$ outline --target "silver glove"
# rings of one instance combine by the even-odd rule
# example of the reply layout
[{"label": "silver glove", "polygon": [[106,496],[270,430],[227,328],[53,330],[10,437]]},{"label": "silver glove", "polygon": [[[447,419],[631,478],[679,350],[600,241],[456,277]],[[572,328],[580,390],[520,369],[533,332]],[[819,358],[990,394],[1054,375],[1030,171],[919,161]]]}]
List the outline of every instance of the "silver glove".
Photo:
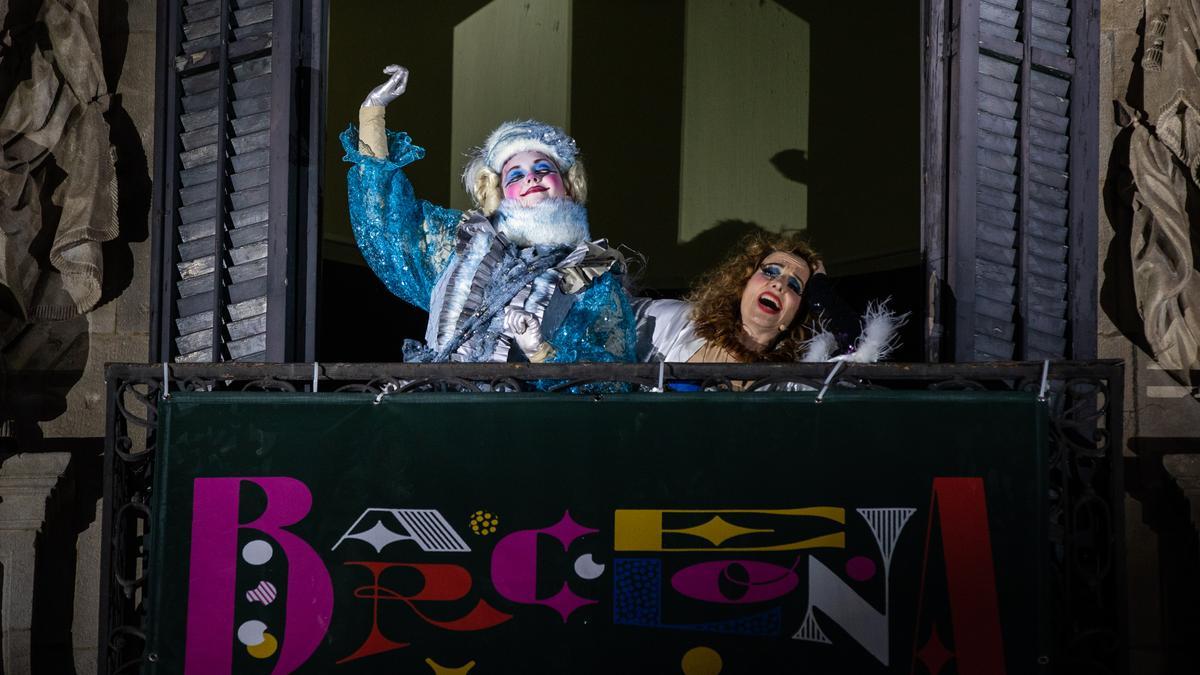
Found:
[{"label": "silver glove", "polygon": [[532,313],[509,306],[505,311],[504,328],[506,333],[510,334],[524,353],[529,356],[537,352],[543,342],[540,326],[540,320]]},{"label": "silver glove", "polygon": [[384,73],[390,76],[386,82],[372,89],[362,103],[362,107],[384,107],[393,101],[405,92],[409,73],[407,69],[395,63],[384,68]]}]

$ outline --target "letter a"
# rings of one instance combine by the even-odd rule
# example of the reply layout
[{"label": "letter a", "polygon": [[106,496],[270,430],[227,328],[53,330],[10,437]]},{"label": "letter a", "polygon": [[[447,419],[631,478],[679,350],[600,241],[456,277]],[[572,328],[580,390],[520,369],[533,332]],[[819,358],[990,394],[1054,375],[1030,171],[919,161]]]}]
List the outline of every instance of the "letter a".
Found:
[{"label": "letter a", "polygon": [[[940,526],[945,570],[945,579],[957,672],[981,675],[1003,675],[1006,671],[985,492],[982,480],[978,478],[942,478],[934,478],[928,531],[931,535],[935,526]],[[930,539],[928,534],[922,576],[921,604],[926,600],[925,579],[930,569]],[[923,614],[923,610],[918,610],[918,621]]]}]

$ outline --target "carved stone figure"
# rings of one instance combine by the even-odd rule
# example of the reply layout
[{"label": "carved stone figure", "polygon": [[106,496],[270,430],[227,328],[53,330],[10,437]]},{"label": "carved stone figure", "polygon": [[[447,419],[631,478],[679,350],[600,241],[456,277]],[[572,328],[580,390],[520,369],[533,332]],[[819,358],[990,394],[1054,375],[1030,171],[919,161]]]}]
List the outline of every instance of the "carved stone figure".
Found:
[{"label": "carved stone figure", "polygon": [[[1142,48],[1141,71],[1132,77],[1142,79],[1142,110],[1129,110],[1129,170],[1133,181],[1124,193],[1133,214],[1129,241],[1133,285],[1146,339],[1156,361],[1184,384],[1194,384],[1190,372],[1200,370],[1200,278],[1194,253],[1200,246],[1200,117],[1200,0],[1171,0],[1161,12],[1151,9],[1146,18]],[[1131,80],[1131,91],[1137,83]]]},{"label": "carved stone figure", "polygon": [[85,0],[15,0],[8,4],[0,45],[0,329],[0,419],[33,420],[35,415],[59,414],[64,402],[44,400],[10,375],[25,375],[43,384],[82,369],[88,353],[86,313],[101,301],[104,269],[102,244],[117,237],[115,161],[105,114],[109,103],[97,24]]},{"label": "carved stone figure", "polygon": [[109,105],[96,22],[84,0],[44,0],[32,24],[7,27],[0,66],[0,95],[6,97],[0,117],[0,232],[0,283],[11,297],[0,303],[0,347],[6,344],[30,322],[67,319],[91,310],[100,299],[103,270],[101,243],[115,238],[119,231],[115,217],[116,181],[108,125],[103,115]]}]

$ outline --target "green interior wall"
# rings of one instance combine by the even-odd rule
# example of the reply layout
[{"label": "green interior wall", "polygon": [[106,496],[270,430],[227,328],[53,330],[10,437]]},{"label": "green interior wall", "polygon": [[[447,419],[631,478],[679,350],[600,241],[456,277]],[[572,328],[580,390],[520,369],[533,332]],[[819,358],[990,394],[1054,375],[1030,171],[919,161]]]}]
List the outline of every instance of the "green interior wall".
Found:
[{"label": "green interior wall", "polygon": [[648,288],[679,289],[721,259],[740,236],[754,229],[805,229],[836,275],[881,271],[918,263],[920,242],[920,6],[893,2],[865,10],[847,3],[729,0],[716,7],[708,1],[560,0],[431,3],[341,0],[330,5],[327,159],[324,220],[325,256],[357,262],[346,210],[342,153],[335,136],[356,118],[358,105],[388,63],[399,62],[413,71],[408,93],[389,107],[389,127],[408,131],[429,153],[408,171],[419,196],[436,203],[464,207],[466,199],[456,181],[466,151],[500,120],[529,114],[563,124],[579,141],[589,172],[592,233],[642,251],[650,261],[640,283]]},{"label": "green interior wall", "polygon": [[770,231],[803,230],[807,225],[807,184],[774,168],[771,159],[791,153],[808,153],[809,64],[810,40],[808,22],[774,2],[765,3],[754,0],[731,0],[724,2],[686,2],[684,21],[683,109],[680,123],[682,140],[680,174],[678,242],[690,241],[718,223],[731,219],[753,222]]}]

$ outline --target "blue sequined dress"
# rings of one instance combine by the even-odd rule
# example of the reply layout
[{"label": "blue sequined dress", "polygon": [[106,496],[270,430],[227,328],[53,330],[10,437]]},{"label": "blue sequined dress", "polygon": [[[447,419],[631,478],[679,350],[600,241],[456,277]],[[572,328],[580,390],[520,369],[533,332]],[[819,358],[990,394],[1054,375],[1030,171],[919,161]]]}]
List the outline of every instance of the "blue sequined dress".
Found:
[{"label": "blue sequined dress", "polygon": [[[370,268],[396,296],[430,313],[425,345],[406,354],[406,360],[439,361],[496,361],[523,360],[523,355],[503,329],[504,307],[516,307],[532,313],[542,321],[543,333],[553,350],[550,362],[634,362],[636,358],[635,320],[622,281],[622,265],[596,266],[597,251],[609,250],[605,241],[585,243],[575,247],[516,246],[482,214],[440,207],[418,198],[401,168],[425,155],[405,133],[388,132],[388,158],[380,159],[359,152],[357,131],[352,125],[341,136],[346,161],[353,164],[347,175],[350,216],[357,243]],[[563,277],[588,279],[585,284],[567,284]]]}]

